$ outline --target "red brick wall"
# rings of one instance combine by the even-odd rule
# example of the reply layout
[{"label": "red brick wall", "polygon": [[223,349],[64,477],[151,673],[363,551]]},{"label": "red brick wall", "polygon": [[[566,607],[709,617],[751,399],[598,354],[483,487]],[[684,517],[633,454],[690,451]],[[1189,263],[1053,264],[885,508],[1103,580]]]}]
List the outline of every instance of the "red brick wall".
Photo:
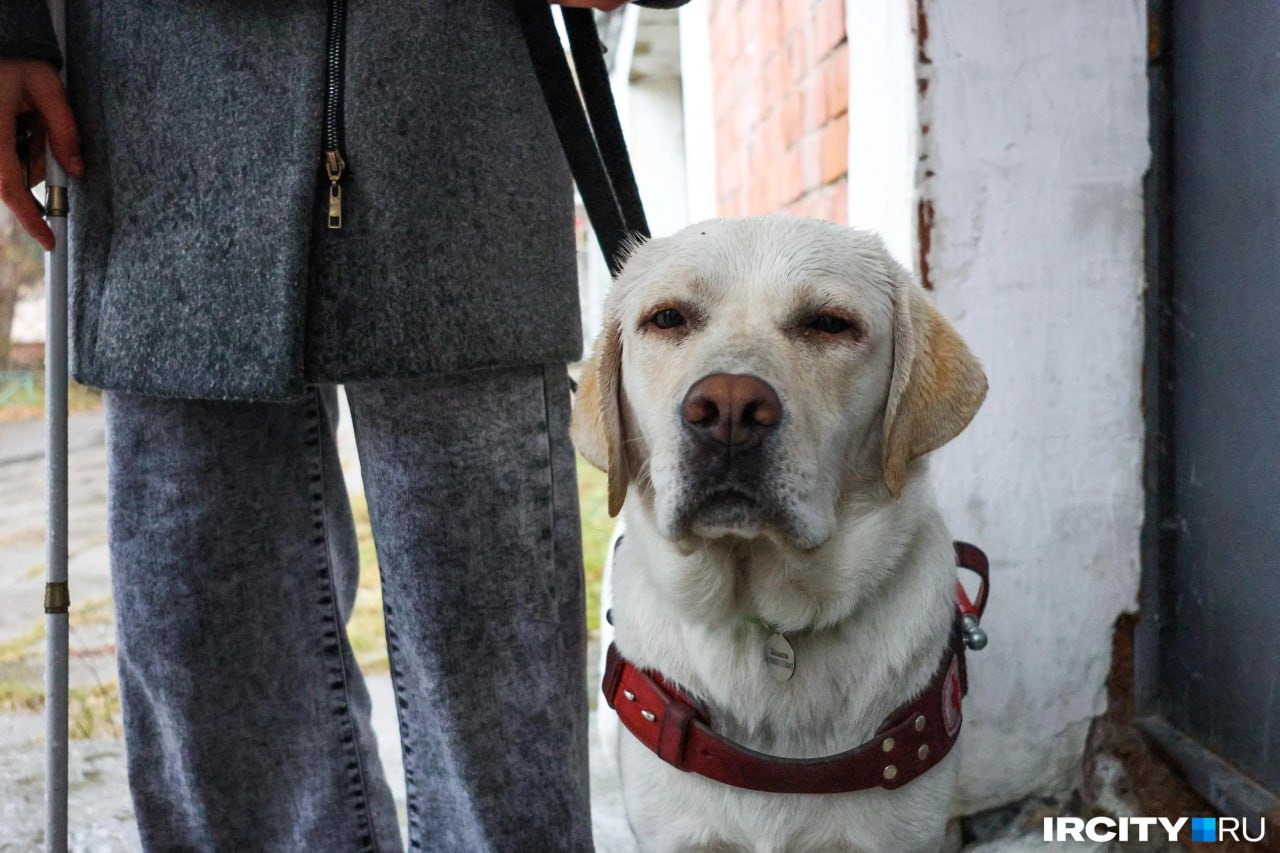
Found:
[{"label": "red brick wall", "polygon": [[779,211],[842,221],[847,219],[848,108],[848,61],[843,0],[709,0],[717,154],[717,203],[720,216],[748,215]]}]

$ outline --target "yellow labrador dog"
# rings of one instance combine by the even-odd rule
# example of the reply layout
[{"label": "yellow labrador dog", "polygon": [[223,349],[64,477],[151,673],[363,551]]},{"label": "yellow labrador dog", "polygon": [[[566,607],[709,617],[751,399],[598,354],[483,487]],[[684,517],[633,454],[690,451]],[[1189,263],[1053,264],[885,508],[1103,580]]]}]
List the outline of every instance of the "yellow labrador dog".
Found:
[{"label": "yellow labrador dog", "polygon": [[[961,432],[986,396],[986,375],[961,339],[874,235],[819,220],[772,217],[708,221],[635,247],[607,301],[605,323],[583,375],[572,427],[578,451],[608,474],[609,512],[624,512],[626,534],[614,558],[612,613],[618,659],[633,669],[612,687],[633,722],[618,731],[618,757],[628,821],[644,851],[933,851],[942,843],[955,774],[955,753],[946,754],[959,722],[910,708],[898,742],[883,735],[895,714],[938,680],[952,634],[956,572],[951,538],[936,509],[923,457]],[[806,788],[807,760],[848,753],[857,746],[878,783],[852,792],[790,794],[788,784]],[[745,757],[747,787],[714,778],[738,771],[686,737],[695,727],[702,742]],[[695,712],[663,709],[655,683]],[[767,770],[777,758],[784,762],[776,790]],[[958,699],[953,668],[941,693]]]}]

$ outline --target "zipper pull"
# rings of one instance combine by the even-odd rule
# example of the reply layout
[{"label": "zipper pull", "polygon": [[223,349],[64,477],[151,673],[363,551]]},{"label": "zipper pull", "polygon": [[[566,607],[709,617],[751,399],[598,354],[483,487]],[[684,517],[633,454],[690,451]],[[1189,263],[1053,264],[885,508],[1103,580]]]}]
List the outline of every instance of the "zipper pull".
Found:
[{"label": "zipper pull", "polygon": [[342,229],[342,191],[340,183],[346,165],[339,151],[335,150],[326,151],[325,160],[325,169],[330,182],[328,214],[328,229]]}]

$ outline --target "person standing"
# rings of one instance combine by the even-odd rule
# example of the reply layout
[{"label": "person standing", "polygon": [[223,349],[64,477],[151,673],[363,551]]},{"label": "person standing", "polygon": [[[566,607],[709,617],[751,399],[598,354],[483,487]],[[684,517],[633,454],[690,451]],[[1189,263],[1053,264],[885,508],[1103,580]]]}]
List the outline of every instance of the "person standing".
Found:
[{"label": "person standing", "polygon": [[[7,0],[0,8],[0,198],[46,250],[52,245],[14,153],[17,116],[34,110],[55,156],[73,178],[70,199],[72,376],[106,391],[110,547],[129,776],[141,837],[147,850],[399,850],[397,815],[375,749],[367,691],[345,635],[359,573],[354,528],[336,451],[337,383],[346,384],[383,583],[385,621],[407,782],[411,850],[589,850],[583,585],[566,364],[580,357],[571,182],[510,0],[204,2],[68,0],[66,94],[56,73],[63,61],[42,0]],[[577,5],[614,8],[616,0],[577,0]]]}]

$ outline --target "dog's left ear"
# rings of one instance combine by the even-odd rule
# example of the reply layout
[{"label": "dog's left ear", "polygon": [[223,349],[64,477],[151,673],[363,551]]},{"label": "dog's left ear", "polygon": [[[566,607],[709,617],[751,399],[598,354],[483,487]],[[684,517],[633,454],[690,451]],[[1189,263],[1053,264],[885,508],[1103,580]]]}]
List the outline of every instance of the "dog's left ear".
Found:
[{"label": "dog's left ear", "polygon": [[595,340],[591,357],[584,366],[571,419],[571,437],[577,450],[586,460],[608,474],[608,510],[611,517],[619,514],[625,499],[629,478],[623,448],[624,442],[621,413],[621,364],[622,348],[620,324],[615,311],[608,311],[604,327]]},{"label": "dog's left ear", "polygon": [[958,435],[973,418],[986,395],[987,379],[979,363],[955,330],[927,298],[923,290],[905,270],[899,270],[894,283],[894,363],[884,422],[883,467],[884,480],[891,494],[898,498],[906,481],[908,464],[913,460],[940,447]]}]

